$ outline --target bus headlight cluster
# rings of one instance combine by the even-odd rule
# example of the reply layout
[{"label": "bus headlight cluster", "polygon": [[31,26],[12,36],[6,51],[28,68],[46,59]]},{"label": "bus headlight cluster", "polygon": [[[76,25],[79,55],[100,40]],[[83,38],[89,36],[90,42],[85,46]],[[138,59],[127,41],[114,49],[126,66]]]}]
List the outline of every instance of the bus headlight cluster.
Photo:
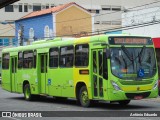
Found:
[{"label": "bus headlight cluster", "polygon": [[122,90],[121,89],[118,85],[118,84],[113,81],[111,81],[112,85],[114,88],[114,89],[118,91],[118,90]]},{"label": "bus headlight cluster", "polygon": [[158,80],[157,80],[154,85],[153,88],[154,91],[158,86]]}]

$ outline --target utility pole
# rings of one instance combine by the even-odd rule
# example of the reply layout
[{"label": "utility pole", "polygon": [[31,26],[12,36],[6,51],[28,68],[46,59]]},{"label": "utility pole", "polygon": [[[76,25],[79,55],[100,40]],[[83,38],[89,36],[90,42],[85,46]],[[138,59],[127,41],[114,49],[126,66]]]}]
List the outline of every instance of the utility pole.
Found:
[{"label": "utility pole", "polygon": [[20,35],[20,46],[24,46],[23,45],[24,40],[23,42],[24,39],[24,26],[20,24],[20,32],[21,30]]}]

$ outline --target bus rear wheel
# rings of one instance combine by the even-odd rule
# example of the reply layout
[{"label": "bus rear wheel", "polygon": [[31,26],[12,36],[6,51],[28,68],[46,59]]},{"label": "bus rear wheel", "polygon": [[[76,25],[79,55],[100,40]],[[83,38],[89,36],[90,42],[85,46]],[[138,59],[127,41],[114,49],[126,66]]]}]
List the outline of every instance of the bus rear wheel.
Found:
[{"label": "bus rear wheel", "polygon": [[123,106],[125,106],[129,104],[131,100],[121,100],[123,101],[118,101],[119,104]]},{"label": "bus rear wheel", "polygon": [[81,105],[81,106],[85,107],[89,107],[91,103],[90,99],[89,101],[88,92],[86,86],[82,86],[79,93],[79,101]]},{"label": "bus rear wheel", "polygon": [[25,100],[28,100],[29,101],[33,99],[33,95],[31,94],[30,85],[28,84],[27,83],[24,87],[24,96]]}]

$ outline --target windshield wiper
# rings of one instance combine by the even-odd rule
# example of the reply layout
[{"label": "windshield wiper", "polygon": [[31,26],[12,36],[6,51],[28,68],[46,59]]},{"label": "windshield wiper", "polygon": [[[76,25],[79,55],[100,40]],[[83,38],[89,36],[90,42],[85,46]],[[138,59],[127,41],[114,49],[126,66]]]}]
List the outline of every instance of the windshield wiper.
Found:
[{"label": "windshield wiper", "polygon": [[129,52],[123,44],[121,47],[122,50],[126,55],[131,62],[133,59],[133,55],[131,56]]},{"label": "windshield wiper", "polygon": [[143,46],[143,47],[139,53],[138,54],[138,59],[139,57],[138,61],[141,67],[142,63],[142,57],[143,53],[145,50],[146,46]]},{"label": "windshield wiper", "polygon": [[132,63],[133,67],[133,71],[135,67],[134,68],[134,64],[133,53],[131,56],[129,52],[123,44],[121,47],[121,48],[124,53],[125,53],[128,58]]}]

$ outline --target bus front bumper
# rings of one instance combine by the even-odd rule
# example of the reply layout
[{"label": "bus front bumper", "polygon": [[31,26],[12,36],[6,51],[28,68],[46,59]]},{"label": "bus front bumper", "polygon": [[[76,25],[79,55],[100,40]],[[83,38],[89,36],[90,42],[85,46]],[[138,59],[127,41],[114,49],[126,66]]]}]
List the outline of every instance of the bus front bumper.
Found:
[{"label": "bus front bumper", "polygon": [[108,89],[109,101],[113,101],[124,100],[138,100],[148,98],[154,98],[158,97],[158,89],[145,91],[134,91],[126,92],[121,90],[117,91],[113,89]]}]

